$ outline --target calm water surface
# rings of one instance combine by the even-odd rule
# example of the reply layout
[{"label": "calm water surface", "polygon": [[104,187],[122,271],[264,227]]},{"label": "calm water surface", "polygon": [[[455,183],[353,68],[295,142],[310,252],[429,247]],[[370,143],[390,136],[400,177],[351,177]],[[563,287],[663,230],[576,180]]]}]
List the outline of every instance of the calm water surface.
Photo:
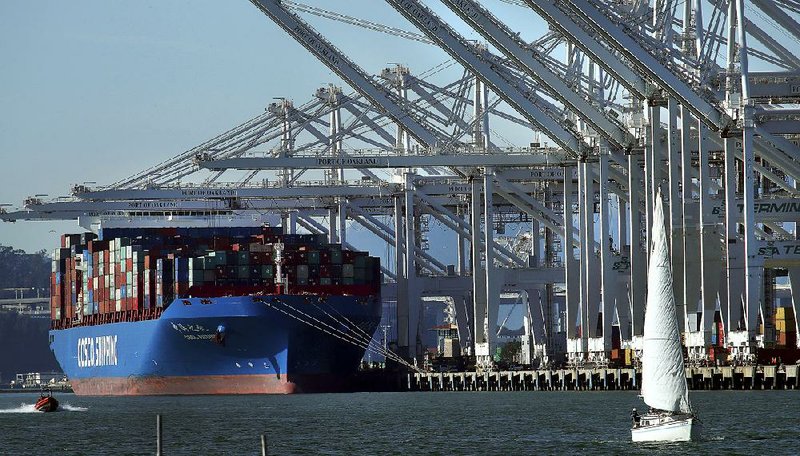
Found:
[{"label": "calm water surface", "polygon": [[260,451],[259,434],[267,433],[270,454],[322,454],[326,455],[419,454],[523,455],[530,454],[800,454],[800,391],[734,392],[692,392],[692,399],[704,423],[704,440],[685,444],[647,445],[630,443],[629,416],[630,407],[643,407],[635,392],[388,393],[276,396],[157,397],[96,398],[57,394],[65,411],[47,414],[34,412],[31,405],[38,396],[30,394],[0,394],[0,455],[143,455],[155,453],[155,414],[163,414],[165,455],[258,455]]}]

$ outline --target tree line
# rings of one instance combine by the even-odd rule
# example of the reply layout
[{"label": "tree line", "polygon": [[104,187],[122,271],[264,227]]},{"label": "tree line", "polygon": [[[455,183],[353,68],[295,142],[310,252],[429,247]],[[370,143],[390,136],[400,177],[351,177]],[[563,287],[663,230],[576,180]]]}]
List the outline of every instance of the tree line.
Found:
[{"label": "tree line", "polygon": [[[22,250],[0,244],[0,298],[14,298],[14,291],[2,291],[7,288],[34,288],[41,289],[44,293],[48,293],[51,268],[51,259],[45,250],[30,254]],[[26,298],[35,296],[35,291],[33,295],[25,293]]]}]

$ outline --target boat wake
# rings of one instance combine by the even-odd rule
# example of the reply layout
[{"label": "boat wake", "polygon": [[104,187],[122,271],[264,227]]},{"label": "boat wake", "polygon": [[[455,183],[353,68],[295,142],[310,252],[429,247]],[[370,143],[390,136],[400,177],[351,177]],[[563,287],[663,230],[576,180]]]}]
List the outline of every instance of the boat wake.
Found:
[{"label": "boat wake", "polygon": [[59,410],[61,410],[71,412],[84,412],[88,411],[88,408],[84,407],[76,406],[66,403],[64,403],[59,406]]},{"label": "boat wake", "polygon": [[[18,407],[5,409],[0,409],[0,414],[15,414],[38,413],[43,413],[36,410],[34,404],[26,404],[22,403]],[[61,403],[57,411],[74,412],[84,412],[88,411],[88,408],[84,407],[75,406],[65,403]]]},{"label": "boat wake", "polygon": [[5,409],[0,409],[0,414],[6,414],[29,413],[40,413],[35,408],[33,404],[20,404],[20,406],[15,408]]}]

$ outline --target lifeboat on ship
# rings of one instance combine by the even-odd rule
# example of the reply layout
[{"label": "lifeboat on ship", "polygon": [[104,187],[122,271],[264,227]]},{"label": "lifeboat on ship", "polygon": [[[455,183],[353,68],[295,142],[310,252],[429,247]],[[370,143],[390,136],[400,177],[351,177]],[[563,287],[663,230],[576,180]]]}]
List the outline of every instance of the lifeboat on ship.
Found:
[{"label": "lifeboat on ship", "polygon": [[41,396],[34,406],[37,411],[46,412],[53,412],[57,410],[59,404],[57,400],[52,396],[52,393],[48,393],[46,396],[43,392]]}]

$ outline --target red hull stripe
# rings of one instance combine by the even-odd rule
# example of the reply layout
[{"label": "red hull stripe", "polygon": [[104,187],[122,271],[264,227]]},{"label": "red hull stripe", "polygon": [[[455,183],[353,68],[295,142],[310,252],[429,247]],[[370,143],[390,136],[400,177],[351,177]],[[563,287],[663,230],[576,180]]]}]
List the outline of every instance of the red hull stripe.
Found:
[{"label": "red hull stripe", "polygon": [[211,375],[207,376],[147,377],[129,377],[125,378],[115,377],[75,379],[71,381],[74,392],[79,395],[98,396],[165,395],[241,394],[290,394],[299,392],[297,386],[284,375],[279,377],[275,375]]}]

